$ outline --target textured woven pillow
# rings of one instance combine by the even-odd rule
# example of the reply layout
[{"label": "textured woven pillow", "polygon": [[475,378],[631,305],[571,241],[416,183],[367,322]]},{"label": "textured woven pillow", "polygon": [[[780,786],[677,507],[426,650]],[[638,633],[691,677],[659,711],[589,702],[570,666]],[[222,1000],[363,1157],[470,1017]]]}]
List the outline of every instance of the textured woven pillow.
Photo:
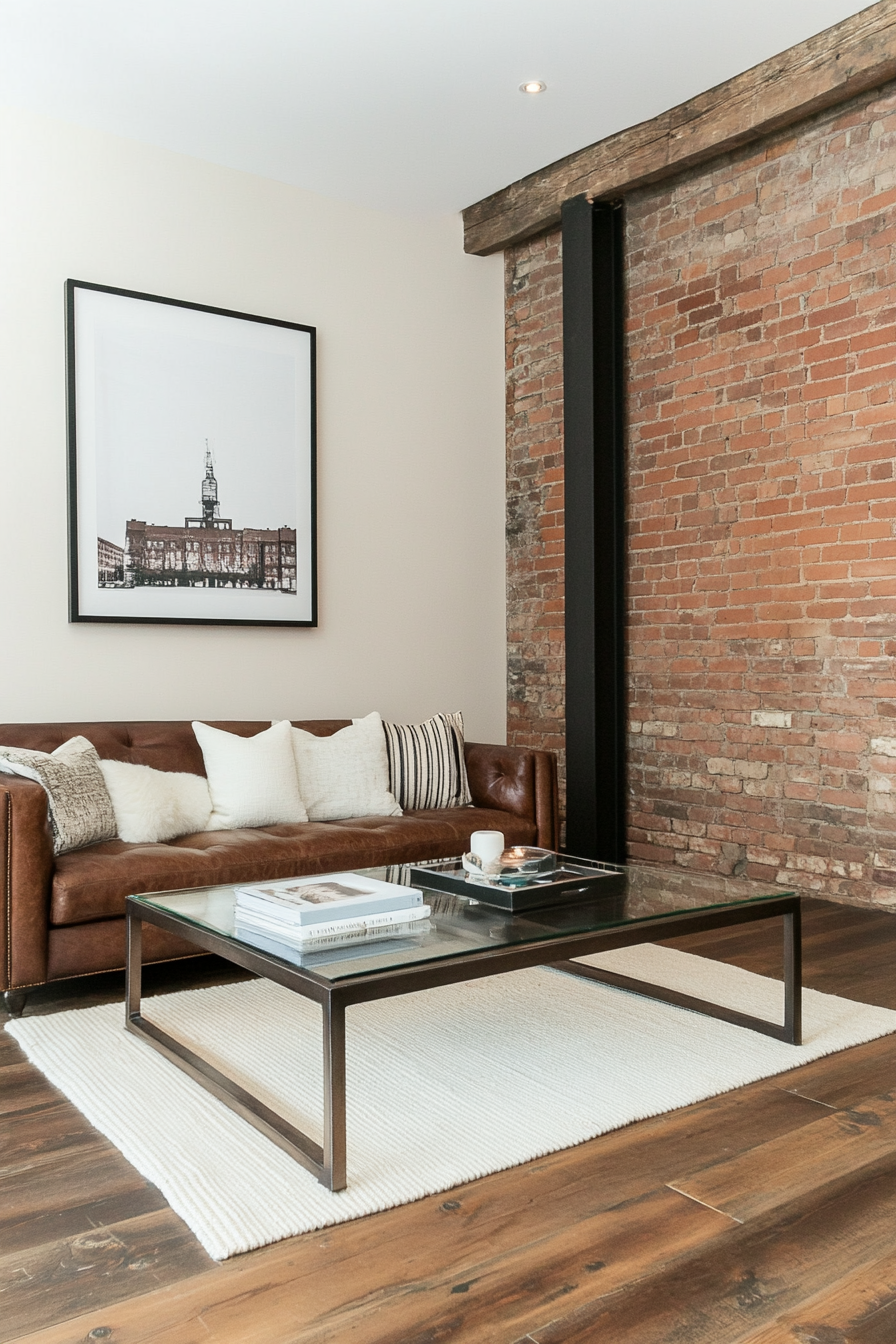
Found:
[{"label": "textured woven pillow", "polygon": [[47,793],[49,814],[54,843],[54,853],[58,855],[115,837],[117,832],[114,811],[103,777],[97,752],[85,737],[74,737],[51,753],[0,746],[0,772],[23,776],[39,783]]},{"label": "textured woven pillow", "polygon": [[309,820],[299,790],[289,722],[282,722],[248,739],[199,722],[192,725],[202,751],[213,808],[208,830],[216,830],[302,822]]},{"label": "textured woven pillow", "polygon": [[111,760],[100,760],[100,767],[113,805],[118,835],[122,840],[133,843],[158,842],[207,830],[211,816],[212,806],[208,782],[204,777],[188,773],[162,771],[143,765]]},{"label": "textured woven pillow", "polygon": [[323,737],[292,727],[292,738],[301,795],[311,821],[335,820],[354,817],[400,815],[402,810],[389,787],[389,765],[381,717],[375,712],[328,736]]},{"label": "textured woven pillow", "polygon": [[413,810],[470,806],[471,800],[464,758],[464,734],[462,713],[441,713],[420,724],[414,725],[383,723],[389,761],[391,788],[402,808]]}]

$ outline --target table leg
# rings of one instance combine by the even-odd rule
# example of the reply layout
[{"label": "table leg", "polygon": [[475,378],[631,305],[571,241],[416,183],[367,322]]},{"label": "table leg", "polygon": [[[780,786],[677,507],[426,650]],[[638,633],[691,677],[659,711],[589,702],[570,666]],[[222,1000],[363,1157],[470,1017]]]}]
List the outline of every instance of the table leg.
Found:
[{"label": "table leg", "polygon": [[331,993],[323,1006],[324,1118],[324,1132],[323,1151],[324,1182],[333,1191],[343,1190],[347,1184],[346,1167],[346,1084],[345,1061],[345,1004]]},{"label": "table leg", "polygon": [[128,909],[126,913],[127,946],[126,957],[126,1022],[139,1015],[142,990],[142,921]]},{"label": "table leg", "polygon": [[786,1040],[795,1045],[802,1044],[801,998],[802,984],[801,949],[801,910],[798,904],[792,912],[784,915],[784,946],[785,1026]]},{"label": "table leg", "polygon": [[801,1045],[801,930],[799,901],[795,899],[792,909],[783,912],[784,974],[784,1024],[780,1025],[673,990],[647,983],[630,977],[572,960],[553,963],[554,967],[567,973],[598,981],[666,1003],[696,1011],[711,1017],[753,1030],[790,1044]]}]

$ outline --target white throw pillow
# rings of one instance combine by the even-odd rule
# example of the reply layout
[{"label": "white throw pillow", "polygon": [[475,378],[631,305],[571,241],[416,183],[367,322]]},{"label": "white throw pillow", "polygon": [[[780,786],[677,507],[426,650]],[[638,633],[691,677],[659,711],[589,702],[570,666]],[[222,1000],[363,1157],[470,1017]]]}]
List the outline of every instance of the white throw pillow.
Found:
[{"label": "white throw pillow", "polygon": [[95,843],[114,838],[116,833],[114,811],[102,776],[98,754],[88,739],[79,736],[70,739],[50,753],[27,749],[0,747],[0,772],[22,776],[38,782],[47,793],[49,818],[53,835],[54,853],[58,855]]},{"label": "white throw pillow", "polygon": [[292,745],[292,731],[289,722],[279,723],[253,737],[247,738],[194,721],[193,728],[203,754],[213,810],[207,830],[216,830],[290,823],[307,822],[308,816],[300,794]]},{"label": "white throw pillow", "polygon": [[143,765],[111,760],[100,760],[100,767],[113,805],[119,838],[132,843],[158,842],[207,830],[213,809],[207,780],[201,776],[187,773],[162,771]]},{"label": "white throw pillow", "polygon": [[389,767],[381,716],[374,712],[329,736],[321,737],[298,728],[291,729],[300,789],[310,820],[317,821],[342,819],[355,817],[401,815],[401,808],[389,788]]}]

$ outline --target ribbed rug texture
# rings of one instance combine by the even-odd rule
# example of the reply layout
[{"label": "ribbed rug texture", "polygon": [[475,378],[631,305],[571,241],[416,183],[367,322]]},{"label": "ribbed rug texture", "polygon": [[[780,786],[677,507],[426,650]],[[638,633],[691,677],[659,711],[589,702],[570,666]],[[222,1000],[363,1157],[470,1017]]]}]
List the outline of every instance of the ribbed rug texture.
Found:
[{"label": "ribbed rug texture", "polygon": [[[348,1189],[335,1194],[142,1041],[125,1034],[121,1003],[20,1019],[6,1024],[29,1058],[166,1198],[217,1260],[289,1236],[393,1207],[576,1144],[641,1118],[672,1110],[896,1030],[896,1012],[816,992],[804,991],[804,1046],[794,1048],[751,1031],[541,967],[353,1007],[347,1012]],[[321,1010],[293,993],[262,979],[208,989],[179,992],[144,1000],[144,1012],[316,1139],[322,1134]],[[651,944],[582,960],[778,1021],[784,1000],[782,984],[724,964]]]}]

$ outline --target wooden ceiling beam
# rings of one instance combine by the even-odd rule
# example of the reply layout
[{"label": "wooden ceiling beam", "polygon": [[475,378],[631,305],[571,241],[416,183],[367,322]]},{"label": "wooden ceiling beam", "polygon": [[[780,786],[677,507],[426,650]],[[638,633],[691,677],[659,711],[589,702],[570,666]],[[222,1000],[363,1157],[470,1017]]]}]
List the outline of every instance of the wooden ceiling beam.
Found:
[{"label": "wooden ceiling beam", "polygon": [[896,78],[896,0],[880,0],[869,8],[659,116],[615,134],[519,180],[464,210],[465,252],[480,255],[493,253],[560,224],[561,203],[583,193],[590,198],[609,198],[675,174],[797,122],[813,114]]}]

